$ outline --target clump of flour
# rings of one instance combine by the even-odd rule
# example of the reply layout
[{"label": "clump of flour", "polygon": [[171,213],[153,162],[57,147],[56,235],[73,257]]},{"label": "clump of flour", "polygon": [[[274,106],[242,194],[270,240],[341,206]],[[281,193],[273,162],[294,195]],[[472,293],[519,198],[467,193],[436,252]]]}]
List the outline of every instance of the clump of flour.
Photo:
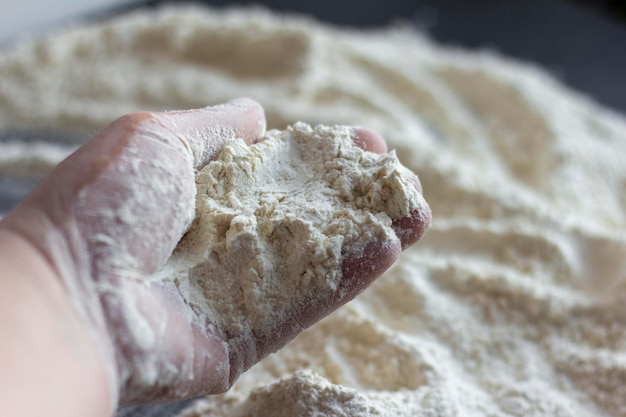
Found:
[{"label": "clump of flour", "polygon": [[362,150],[352,142],[352,128],[319,126],[314,129],[303,123],[298,123],[284,131],[271,131],[257,143],[249,146],[236,139],[227,144],[218,156],[196,174],[197,190],[196,219],[162,273],[177,278],[180,287],[186,288],[193,307],[218,318],[223,332],[237,334],[252,328],[257,329],[279,322],[285,312],[311,294],[330,294],[341,290],[342,262],[347,258],[360,259],[366,246],[374,242],[386,245],[399,243],[392,227],[392,220],[409,217],[414,212],[426,214],[427,205],[411,181],[413,175],[400,164],[394,152],[381,155]]}]

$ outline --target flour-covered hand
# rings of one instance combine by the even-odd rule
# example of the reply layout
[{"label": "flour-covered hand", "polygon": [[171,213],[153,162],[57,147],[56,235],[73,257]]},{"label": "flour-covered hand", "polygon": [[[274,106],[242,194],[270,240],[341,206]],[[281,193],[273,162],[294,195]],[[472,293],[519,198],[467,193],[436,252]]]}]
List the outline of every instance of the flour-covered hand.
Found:
[{"label": "flour-covered hand", "polygon": [[[430,224],[430,213],[414,213],[406,218],[393,220],[398,243],[392,245],[372,242],[358,258],[347,256],[342,265],[344,295],[319,303],[317,299],[302,304],[295,322],[285,320],[273,340],[257,340],[248,346],[229,343],[215,325],[216,318],[200,314],[192,308],[175,281],[155,278],[154,274],[165,264],[194,219],[196,195],[195,172],[214,158],[227,140],[239,137],[250,145],[265,133],[265,119],[262,107],[249,99],[241,99],[219,106],[199,110],[159,113],[134,113],[116,120],[58,166],[25,201],[2,221],[1,227],[21,236],[45,258],[66,291],[67,299],[93,339],[108,373],[113,400],[122,404],[153,402],[221,392],[229,388],[240,372],[289,341],[304,327],[312,324],[356,295],[393,263],[402,248],[416,241]],[[354,141],[363,149],[384,153],[384,143],[378,135],[365,129],[354,129]]]}]

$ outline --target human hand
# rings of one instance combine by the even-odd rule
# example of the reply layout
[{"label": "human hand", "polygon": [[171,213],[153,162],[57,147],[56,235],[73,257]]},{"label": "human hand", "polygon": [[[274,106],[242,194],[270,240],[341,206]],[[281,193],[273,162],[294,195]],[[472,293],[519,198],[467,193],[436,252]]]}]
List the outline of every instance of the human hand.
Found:
[{"label": "human hand", "polygon": [[[241,373],[266,355],[281,347],[303,330],[357,295],[394,262],[401,250],[418,240],[430,225],[430,213],[414,213],[408,218],[394,220],[393,226],[399,240],[395,242],[372,242],[358,259],[349,257],[343,260],[341,289],[335,297],[310,295],[297,309],[285,313],[285,320],[277,324],[271,339],[250,340],[244,344],[228,340],[214,327],[216,317],[203,317],[194,313],[173,282],[149,279],[167,260],[194,218],[195,196],[194,172],[213,158],[229,138],[238,137],[250,144],[265,133],[264,110],[255,102],[246,99],[200,110],[163,113],[135,113],[119,118],[57,167],[25,201],[2,221],[2,228],[21,235],[48,260],[50,267],[66,289],[68,298],[100,350],[103,365],[109,372],[113,393],[118,393],[121,404],[161,401],[226,391]],[[378,135],[366,129],[354,129],[354,142],[364,149],[380,153],[385,152],[385,144]],[[415,186],[421,188],[415,176]]]}]

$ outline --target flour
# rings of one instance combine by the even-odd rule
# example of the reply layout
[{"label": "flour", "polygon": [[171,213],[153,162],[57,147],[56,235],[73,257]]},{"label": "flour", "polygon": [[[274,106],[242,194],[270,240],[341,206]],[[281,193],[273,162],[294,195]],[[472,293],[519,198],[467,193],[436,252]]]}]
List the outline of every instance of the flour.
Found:
[{"label": "flour", "polygon": [[271,332],[284,315],[313,294],[329,296],[338,291],[340,299],[346,297],[340,284],[344,258],[362,258],[364,249],[372,242],[388,245],[400,244],[392,227],[392,220],[410,217],[413,212],[427,213],[427,205],[411,181],[412,174],[400,165],[394,153],[380,155],[362,150],[353,143],[351,127],[319,127],[314,128],[299,122],[284,132],[272,131],[251,147],[236,139],[226,145],[219,155],[196,174],[197,189],[196,220],[161,273],[164,279],[176,278],[194,308],[215,319],[223,334],[234,335],[254,330],[256,334]]},{"label": "flour", "polygon": [[[366,417],[423,416],[418,410],[421,404],[434,403],[438,400],[426,399],[419,395],[407,395],[377,396],[375,392],[366,394],[354,389],[332,383],[311,371],[298,371],[271,384],[256,389],[246,398],[239,398],[235,395],[228,395],[230,403],[228,407],[194,412],[194,407],[186,412],[187,416],[200,416],[208,412],[218,414],[227,413],[241,417],[291,417],[295,416],[312,417],[321,417],[325,416],[342,417],[362,416]],[[435,415],[443,417],[452,416],[442,402]],[[407,413],[407,407],[411,407],[411,414]]]},{"label": "flour", "polygon": [[89,131],[101,128],[121,114],[142,109],[196,108],[247,95],[265,105],[269,128],[282,130],[300,120],[316,125],[363,125],[380,132],[403,164],[418,174],[435,220],[427,236],[403,254],[395,265],[356,299],[296,338],[291,344],[244,373],[230,392],[202,400],[182,416],[248,416],[258,407],[269,415],[293,415],[496,416],[581,417],[626,416],[626,296],[626,123],[623,117],[568,89],[539,69],[489,53],[447,49],[404,27],[364,32],[332,28],[309,20],[247,9],[220,11],[198,8],[176,8],[140,13],[19,45],[0,56],[0,127],[40,126]]}]

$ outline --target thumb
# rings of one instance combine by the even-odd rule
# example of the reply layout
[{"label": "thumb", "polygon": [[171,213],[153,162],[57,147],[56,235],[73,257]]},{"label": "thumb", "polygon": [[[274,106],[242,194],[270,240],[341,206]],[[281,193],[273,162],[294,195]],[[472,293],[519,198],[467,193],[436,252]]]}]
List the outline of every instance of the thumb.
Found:
[{"label": "thumb", "polygon": [[266,122],[263,107],[255,101],[247,98],[240,98],[221,105],[213,106],[200,109],[154,113],[152,122],[158,123],[160,128],[164,128],[179,139],[192,153],[195,167],[199,168],[207,164],[221,149],[227,140],[238,138],[249,144],[254,143],[257,139],[265,134]]}]

